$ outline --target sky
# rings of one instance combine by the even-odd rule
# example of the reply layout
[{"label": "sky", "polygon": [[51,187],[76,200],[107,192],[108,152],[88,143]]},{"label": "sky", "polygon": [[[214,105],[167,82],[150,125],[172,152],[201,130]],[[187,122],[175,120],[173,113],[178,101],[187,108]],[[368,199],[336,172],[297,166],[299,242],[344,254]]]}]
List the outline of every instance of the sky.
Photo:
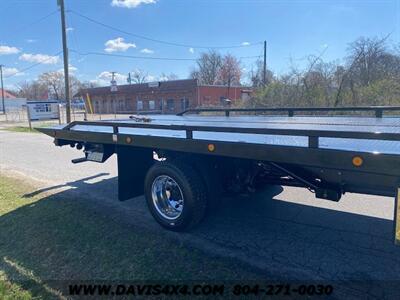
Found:
[{"label": "sky", "polygon": [[[151,81],[160,80],[162,74],[174,73],[180,78],[187,78],[201,52],[213,47],[223,54],[230,53],[240,58],[244,74],[250,70],[258,57],[263,55],[263,40],[267,41],[267,66],[277,75],[284,74],[293,65],[304,66],[307,56],[322,54],[323,60],[343,62],[349,43],[360,37],[382,37],[389,35],[388,44],[400,44],[400,0],[350,1],[310,0],[306,1],[250,0],[66,0],[70,73],[82,81],[91,81],[103,85],[109,85],[111,71],[117,72],[117,78],[120,84],[125,83],[127,74],[137,69],[145,70]],[[60,14],[56,0],[0,0],[0,64],[4,65],[4,80],[6,88],[15,88],[19,82],[36,79],[39,74],[48,71],[58,71],[63,69]],[[174,60],[159,60],[153,58],[166,58]]]}]

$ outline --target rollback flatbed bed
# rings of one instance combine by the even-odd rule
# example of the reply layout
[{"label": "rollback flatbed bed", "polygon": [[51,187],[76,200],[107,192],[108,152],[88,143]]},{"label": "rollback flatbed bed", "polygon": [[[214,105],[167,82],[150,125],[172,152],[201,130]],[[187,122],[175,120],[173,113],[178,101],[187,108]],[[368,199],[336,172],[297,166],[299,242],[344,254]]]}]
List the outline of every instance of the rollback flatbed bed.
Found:
[{"label": "rollback flatbed bed", "polygon": [[[397,224],[396,217],[399,211],[400,179],[400,117],[394,114],[400,107],[348,107],[340,108],[201,109],[189,110],[177,115],[133,116],[128,120],[76,121],[64,126],[48,128],[38,128],[38,130],[54,138],[57,146],[69,145],[84,150],[85,157],[72,161],[76,163],[86,161],[103,162],[115,153],[118,158],[119,199],[124,200],[144,194],[151,213],[162,226],[172,230],[184,230],[199,223],[206,213],[208,207],[212,207],[222,193],[252,192],[258,188],[270,184],[304,187],[315,193],[316,197],[336,201],[346,192],[388,196],[395,198],[395,233]],[[373,112],[373,116],[354,116],[355,111]],[[326,112],[326,115],[300,115],[304,113]],[[343,113],[351,111],[352,115],[332,115],[338,112]],[[287,112],[287,115],[269,115],[274,113]],[[216,112],[224,115],[209,115]],[[387,111],[391,116],[383,116]]]}]

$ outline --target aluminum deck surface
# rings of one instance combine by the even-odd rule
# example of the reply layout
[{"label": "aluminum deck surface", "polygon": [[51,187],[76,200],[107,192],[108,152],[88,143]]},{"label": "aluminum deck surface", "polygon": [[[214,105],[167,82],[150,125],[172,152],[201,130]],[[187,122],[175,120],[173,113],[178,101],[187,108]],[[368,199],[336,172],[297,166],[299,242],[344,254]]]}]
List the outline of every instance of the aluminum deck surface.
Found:
[{"label": "aluminum deck surface", "polygon": [[[314,130],[324,130],[336,132],[356,131],[361,132],[375,132],[400,134],[400,117],[386,117],[380,118],[339,116],[341,117],[294,116],[296,117],[276,116],[210,116],[188,115],[183,116],[167,115],[148,115],[151,121],[145,124],[165,125],[166,129],[127,128],[119,127],[120,134],[142,135],[179,138],[186,138],[185,130],[174,130],[168,129],[168,125],[201,126],[247,128]],[[275,135],[200,131],[193,131],[193,139],[216,141],[223,141],[302,147],[308,147],[308,137],[296,136]],[[400,155],[400,141],[391,141],[333,138],[319,138],[319,148],[364,152],[394,154]],[[76,125],[70,130],[93,132],[99,132],[112,133],[112,128],[108,126]],[[141,123],[130,119],[122,120],[102,120],[114,123]]]}]

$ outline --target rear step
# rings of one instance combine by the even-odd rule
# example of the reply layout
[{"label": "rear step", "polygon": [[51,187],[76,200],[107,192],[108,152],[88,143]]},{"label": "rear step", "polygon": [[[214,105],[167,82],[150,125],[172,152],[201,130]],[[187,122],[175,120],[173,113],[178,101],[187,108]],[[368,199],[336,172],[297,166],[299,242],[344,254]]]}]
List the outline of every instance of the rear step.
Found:
[{"label": "rear step", "polygon": [[[110,145],[96,144],[87,143],[83,145],[85,147],[84,151],[85,155],[85,157],[74,159],[73,158],[72,163],[76,164],[88,161],[91,161],[101,163],[105,162],[113,153],[114,155],[114,146]],[[75,147],[75,144],[77,149],[81,149],[82,148],[82,144],[78,143],[77,144],[73,143],[72,142],[71,147]]]}]

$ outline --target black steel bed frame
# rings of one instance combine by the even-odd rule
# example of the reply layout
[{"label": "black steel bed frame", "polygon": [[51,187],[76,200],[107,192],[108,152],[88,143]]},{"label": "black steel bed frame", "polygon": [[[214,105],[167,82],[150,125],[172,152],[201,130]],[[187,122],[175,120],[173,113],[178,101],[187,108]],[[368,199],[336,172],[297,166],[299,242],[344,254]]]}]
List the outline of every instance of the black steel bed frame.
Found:
[{"label": "black steel bed frame", "polygon": [[[258,161],[266,161],[275,168],[285,172],[303,185],[314,187],[317,197],[338,201],[342,192],[353,192],[396,197],[396,207],[400,210],[398,200],[400,181],[400,154],[375,153],[319,148],[319,138],[332,138],[377,140],[386,141],[400,141],[400,133],[357,131],[312,130],[233,127],[152,124],[150,119],[133,118],[137,122],[107,121],[75,121],[62,128],[36,128],[40,131],[55,138],[55,144],[59,146],[68,145],[77,146],[101,146],[107,158],[115,152],[118,157],[119,187],[119,199],[124,200],[143,194],[143,184],[132,184],[132,182],[141,182],[152,161],[152,153],[159,150],[186,153],[203,156],[237,158]],[[192,135],[195,131],[300,136],[308,138],[308,147],[291,146],[224,141],[194,139]],[[381,118],[384,111],[400,111],[400,107],[380,107],[303,108],[283,108],[231,109],[203,108],[185,111],[179,114],[207,112],[225,112],[226,117],[232,112],[277,112],[286,111],[290,117],[295,113],[304,111],[309,112],[361,111],[374,112],[376,117]],[[162,129],[184,131],[186,138],[138,135],[134,133],[121,133],[120,128]],[[77,125],[112,127],[112,132],[104,132],[73,130]],[[355,166],[352,162],[355,157],[361,157],[364,163],[360,166]],[[315,181],[315,173],[323,182]],[[286,182],[290,185],[299,186],[292,182]],[[86,161],[84,157],[76,162]]]},{"label": "black steel bed frame", "polygon": [[[400,156],[393,154],[377,154],[355,151],[347,151],[336,149],[319,148],[319,139],[323,137],[333,138],[379,140],[390,141],[400,141],[400,133],[353,131],[313,130],[253,128],[177,125],[169,125],[153,124],[149,122],[129,122],[100,121],[96,122],[90,121],[74,121],[62,129],[40,128],[37,129],[55,138],[59,145],[66,144],[70,141],[118,145],[143,147],[201,154],[263,160],[269,159],[274,162],[309,166],[318,166],[322,168],[364,172],[391,176],[390,180],[386,178],[391,186],[400,176]],[[308,147],[265,144],[193,139],[193,131],[237,133],[281,135],[288,136],[302,136],[308,138]],[[163,129],[185,131],[185,138],[148,136],[120,133],[120,128]],[[97,126],[112,127],[112,133],[72,130],[76,125]],[[361,153],[368,163],[360,167],[354,167],[351,163],[351,158]],[[366,111],[400,111],[400,107],[357,107]],[[394,191],[379,191],[375,189],[368,192],[383,195],[392,195]],[[330,111],[336,111],[351,110],[347,108],[322,108]],[[295,108],[300,111],[305,110],[309,111],[320,110],[321,108]],[[215,150],[211,152],[207,148],[210,143],[215,145]],[[271,111],[276,109],[257,109],[257,111]],[[199,109],[193,111],[211,111],[207,109]],[[221,109],[213,109],[213,111],[221,111]],[[247,109],[244,111],[251,111],[254,109]]]},{"label": "black steel bed frame", "polygon": [[[264,134],[294,136],[303,136],[308,137],[308,144],[309,148],[318,148],[320,137],[336,138],[359,139],[382,140],[400,141],[400,134],[396,133],[367,132],[365,131],[343,131],[321,130],[276,129],[256,128],[225,127],[205,126],[177,125],[168,125],[152,124],[148,122],[129,123],[108,121],[74,121],[63,128],[68,131],[77,125],[102,126],[112,127],[114,135],[119,133],[119,127],[130,128],[159,129],[163,129],[185,131],[187,139],[193,139],[193,131],[225,132],[230,133]],[[363,111],[374,112],[376,117],[382,118],[384,111],[400,111],[400,106],[372,106],[368,107],[344,107],[330,108],[326,107],[316,108],[207,108],[189,109],[177,114],[179,116],[192,112],[196,113],[207,112],[225,112],[225,116],[229,116],[231,112],[280,112],[287,111],[289,116],[293,116],[295,112],[317,112],[321,111],[328,112],[334,112]]]},{"label": "black steel bed frame", "polygon": [[323,137],[334,138],[360,139],[379,140],[400,141],[400,134],[396,133],[369,132],[361,131],[341,131],[319,130],[280,129],[251,128],[229,127],[198,126],[184,125],[165,125],[145,123],[130,123],[106,121],[95,122],[91,121],[74,121],[62,129],[64,130],[70,130],[77,125],[98,126],[112,127],[114,134],[119,134],[119,127],[128,128],[155,129],[164,129],[182,131],[186,131],[186,139],[193,139],[193,131],[219,132],[234,133],[259,134],[281,135],[292,136],[301,136],[308,137],[308,148],[319,148],[319,138]]}]

